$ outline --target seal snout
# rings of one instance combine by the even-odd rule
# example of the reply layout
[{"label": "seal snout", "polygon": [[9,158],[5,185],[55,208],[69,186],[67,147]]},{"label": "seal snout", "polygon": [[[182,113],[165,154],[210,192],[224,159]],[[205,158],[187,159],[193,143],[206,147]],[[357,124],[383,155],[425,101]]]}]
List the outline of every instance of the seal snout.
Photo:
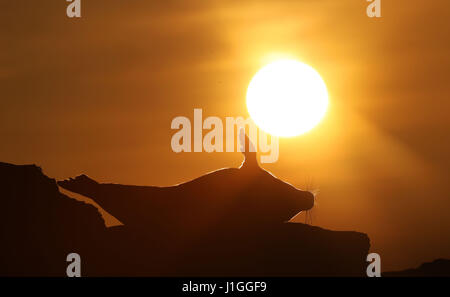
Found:
[{"label": "seal snout", "polygon": [[312,192],[306,191],[302,193],[302,210],[308,210],[313,208],[314,206],[315,200],[315,196]]}]

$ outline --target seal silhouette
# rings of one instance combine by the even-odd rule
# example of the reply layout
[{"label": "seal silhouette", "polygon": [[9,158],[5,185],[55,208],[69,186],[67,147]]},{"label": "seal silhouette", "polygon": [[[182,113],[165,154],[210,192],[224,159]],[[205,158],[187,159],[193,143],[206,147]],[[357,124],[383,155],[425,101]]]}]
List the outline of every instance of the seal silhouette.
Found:
[{"label": "seal silhouette", "polygon": [[279,179],[258,165],[256,154],[248,137],[242,131],[240,135],[244,137],[247,149],[241,149],[245,157],[243,162],[239,168],[224,168],[209,173],[190,181],[169,187],[139,186],[99,183],[84,174],[75,178],[57,182],[60,186],[70,191],[78,193],[91,198],[98,203],[101,207],[121,221],[126,226],[133,228],[144,225],[149,227],[154,226],[187,230],[204,227],[205,225],[217,223],[221,220],[249,225],[254,224],[284,223],[301,211],[308,210],[314,206],[314,195],[308,191],[303,191]]}]

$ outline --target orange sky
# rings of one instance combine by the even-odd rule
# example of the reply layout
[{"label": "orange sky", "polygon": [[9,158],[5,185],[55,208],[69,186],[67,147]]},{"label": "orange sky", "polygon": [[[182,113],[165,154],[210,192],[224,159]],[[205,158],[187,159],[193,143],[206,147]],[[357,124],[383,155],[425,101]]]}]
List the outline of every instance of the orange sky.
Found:
[{"label": "orange sky", "polygon": [[449,179],[450,175],[449,101],[450,47],[450,4],[446,1],[382,1],[382,19],[369,19],[365,13],[367,2],[362,0],[282,1],[201,1],[127,1],[110,0],[82,1],[82,19],[68,19],[65,14],[66,1],[32,1],[14,0],[0,3],[0,89],[2,93],[0,101],[0,161],[15,163],[37,163],[50,177],[63,178],[85,173],[98,180],[132,184],[169,185],[184,181],[221,167],[238,166],[242,160],[239,153],[193,153],[175,154],[171,149],[170,140],[174,132],[169,128],[172,118],[181,115],[193,118],[193,108],[202,108],[205,116],[247,116],[245,97],[247,85],[257,70],[277,54],[292,56],[314,67],[327,83],[330,99],[329,111],[321,124],[305,136],[280,140],[280,155],[278,163],[263,165],[277,176],[299,187],[319,190],[318,202],[313,214],[313,224],[337,230],[355,230],[368,233],[372,242],[372,251],[381,254],[383,270],[406,268],[439,257],[450,257]]}]

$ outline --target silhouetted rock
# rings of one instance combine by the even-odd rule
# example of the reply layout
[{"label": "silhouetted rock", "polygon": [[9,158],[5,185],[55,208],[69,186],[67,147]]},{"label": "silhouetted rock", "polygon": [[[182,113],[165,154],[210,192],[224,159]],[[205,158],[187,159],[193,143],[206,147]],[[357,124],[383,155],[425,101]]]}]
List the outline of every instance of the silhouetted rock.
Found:
[{"label": "silhouetted rock", "polygon": [[445,277],[450,277],[450,260],[446,259],[438,259],[431,262],[423,263],[418,268],[404,270],[402,271],[384,272],[381,276],[388,277]]},{"label": "silhouetted rock", "polygon": [[95,262],[95,256],[92,252],[99,244],[98,240],[106,229],[98,211],[92,206],[69,198],[60,193],[55,180],[49,178],[43,174],[40,168],[34,165],[27,165],[19,166],[4,163],[0,163],[0,213],[2,222],[0,232],[1,241],[0,250],[0,275],[15,276],[25,276],[34,275],[49,276],[66,275],[66,256],[72,252],[83,254],[83,260]]}]

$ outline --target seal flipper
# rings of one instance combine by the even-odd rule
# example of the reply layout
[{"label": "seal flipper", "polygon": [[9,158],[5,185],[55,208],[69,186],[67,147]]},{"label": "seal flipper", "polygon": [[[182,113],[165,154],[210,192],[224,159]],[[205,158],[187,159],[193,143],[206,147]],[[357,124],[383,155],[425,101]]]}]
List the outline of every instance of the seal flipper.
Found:
[{"label": "seal flipper", "polygon": [[240,150],[243,154],[245,158],[244,159],[244,160],[239,168],[242,169],[260,169],[259,165],[257,161],[257,157],[255,145],[253,143],[246,134],[244,129],[240,129],[239,134]]},{"label": "seal flipper", "polygon": [[85,175],[80,176],[66,180],[57,182],[59,186],[69,191],[83,195],[92,199],[106,211],[126,225],[130,225],[141,224],[144,220],[152,206],[148,205],[151,199],[155,187],[128,186],[115,184],[101,184]]}]

